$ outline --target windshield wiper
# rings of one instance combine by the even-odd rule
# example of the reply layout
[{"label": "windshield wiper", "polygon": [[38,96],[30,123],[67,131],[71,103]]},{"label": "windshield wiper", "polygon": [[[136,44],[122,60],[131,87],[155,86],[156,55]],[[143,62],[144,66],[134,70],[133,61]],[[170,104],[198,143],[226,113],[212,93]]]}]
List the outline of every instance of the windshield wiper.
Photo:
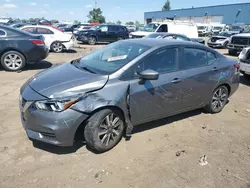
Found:
[{"label": "windshield wiper", "polygon": [[87,71],[91,73],[95,74],[97,73],[92,70],[86,67],[84,67],[80,66],[79,62],[77,61],[75,61],[71,63],[76,67],[76,68]]}]

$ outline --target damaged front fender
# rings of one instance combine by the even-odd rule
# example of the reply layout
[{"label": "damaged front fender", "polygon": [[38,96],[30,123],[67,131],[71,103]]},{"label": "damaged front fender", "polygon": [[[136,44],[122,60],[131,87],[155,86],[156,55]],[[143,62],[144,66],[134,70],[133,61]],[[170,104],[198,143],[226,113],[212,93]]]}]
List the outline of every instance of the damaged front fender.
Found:
[{"label": "damaged front fender", "polygon": [[124,117],[125,122],[127,126],[126,135],[130,136],[131,133],[133,128],[130,117],[130,91],[129,82],[118,82],[117,80],[113,81],[110,80],[105,86],[105,87],[100,90],[93,92],[88,93],[79,101],[74,105],[71,108],[81,112],[90,114],[91,113],[99,109],[107,107],[116,107],[122,110]]}]

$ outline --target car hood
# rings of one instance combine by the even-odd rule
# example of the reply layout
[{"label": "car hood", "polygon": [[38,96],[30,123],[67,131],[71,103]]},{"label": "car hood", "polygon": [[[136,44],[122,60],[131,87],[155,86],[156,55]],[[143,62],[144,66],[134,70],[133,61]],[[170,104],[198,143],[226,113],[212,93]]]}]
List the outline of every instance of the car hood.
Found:
[{"label": "car hood", "polygon": [[154,32],[140,31],[135,31],[137,32],[132,32],[129,34],[136,36],[146,36],[153,33]]},{"label": "car hood", "polygon": [[74,95],[83,94],[91,91],[98,90],[105,86],[108,80],[108,75],[100,75],[91,73],[84,70],[79,69],[70,63],[66,63],[61,65],[56,66],[41,72],[33,76],[29,81],[29,86],[37,92],[46,97],[51,98],[61,98],[70,96]]}]

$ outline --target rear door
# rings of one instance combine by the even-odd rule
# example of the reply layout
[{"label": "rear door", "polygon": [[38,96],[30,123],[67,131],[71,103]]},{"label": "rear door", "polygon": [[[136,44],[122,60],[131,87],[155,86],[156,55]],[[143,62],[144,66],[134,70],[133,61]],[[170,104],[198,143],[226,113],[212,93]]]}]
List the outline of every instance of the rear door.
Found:
[{"label": "rear door", "polygon": [[182,70],[181,83],[182,91],[183,89],[182,104],[183,110],[200,106],[202,106],[210,95],[214,88],[220,76],[220,72],[219,63],[216,54],[211,51],[205,49],[193,47],[183,47],[182,50],[182,58],[180,62],[180,69]]},{"label": "rear door", "polygon": [[113,26],[108,26],[108,37],[110,42],[117,41],[119,33],[119,28],[116,26],[111,25]]},{"label": "rear door", "polygon": [[[131,116],[132,122],[136,124],[145,122],[162,117],[180,110],[181,108],[181,102],[182,90],[179,84],[178,79],[180,76],[180,72],[178,71],[179,51],[179,47],[172,47],[158,50],[152,53],[137,64],[135,66],[132,71],[135,78],[130,81],[130,102]],[[149,69],[159,72],[159,76],[158,80],[147,80],[144,82],[140,82],[136,73]]]},{"label": "rear door", "polygon": [[42,35],[44,36],[45,40],[45,42],[46,46],[50,48],[51,44],[56,40],[54,34],[55,33],[51,30],[47,28],[41,27],[37,27],[37,34]]}]

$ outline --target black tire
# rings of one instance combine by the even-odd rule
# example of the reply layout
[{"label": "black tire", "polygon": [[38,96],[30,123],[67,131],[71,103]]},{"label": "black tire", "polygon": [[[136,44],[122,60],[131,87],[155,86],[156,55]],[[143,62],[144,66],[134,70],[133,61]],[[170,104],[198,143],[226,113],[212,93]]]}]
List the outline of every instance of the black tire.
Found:
[{"label": "black tire", "polygon": [[225,48],[226,49],[229,42],[227,41],[223,44],[223,48]]},{"label": "black tire", "polygon": [[125,38],[121,36],[120,37],[119,36],[117,40],[119,41],[120,40],[124,40]]},{"label": "black tire", "polygon": [[[23,69],[23,68],[26,64],[26,60],[24,56],[20,53],[16,51],[7,51],[9,52],[5,52],[1,57],[1,64],[6,71],[18,71],[22,69]],[[8,63],[9,62],[11,63]]]},{"label": "black tire", "polygon": [[[88,121],[88,122],[85,127],[84,134],[87,146],[98,152],[105,152],[111,149],[120,142],[121,139],[123,135],[124,129],[124,119],[122,115],[119,111],[108,109],[104,109],[102,110],[97,112],[93,115],[92,115]],[[108,118],[111,119],[111,114],[113,114],[114,120],[113,118],[113,122],[118,118],[119,118],[118,123],[115,123],[115,125],[119,124],[120,125],[115,128],[111,128],[114,127],[110,124],[112,127],[106,126],[107,122],[106,117],[110,117]]]},{"label": "black tire", "polygon": [[97,41],[96,37],[92,36],[91,35],[88,39],[88,44],[90,45],[94,45],[98,42]]},{"label": "black tire", "polygon": [[228,54],[233,56],[237,56],[237,51],[235,50],[228,50]]},{"label": "black tire", "polygon": [[245,73],[243,73],[243,75],[245,78],[250,80],[250,75]]},{"label": "black tire", "polygon": [[[223,85],[221,86],[220,86],[215,89],[210,97],[210,98],[207,105],[205,106],[205,110],[210,113],[218,113],[222,111],[222,110],[225,106],[228,100],[229,92],[227,87]],[[218,94],[218,93],[220,89],[222,93],[220,97]],[[215,97],[219,99],[217,100],[215,98]],[[216,94],[217,92],[217,96]],[[219,101],[220,99],[220,103]],[[215,102],[217,101],[217,103]]]},{"label": "black tire", "polygon": [[51,47],[51,51],[57,53],[58,53],[62,52],[64,47],[62,43],[60,41],[56,41],[52,43],[50,49]]}]

